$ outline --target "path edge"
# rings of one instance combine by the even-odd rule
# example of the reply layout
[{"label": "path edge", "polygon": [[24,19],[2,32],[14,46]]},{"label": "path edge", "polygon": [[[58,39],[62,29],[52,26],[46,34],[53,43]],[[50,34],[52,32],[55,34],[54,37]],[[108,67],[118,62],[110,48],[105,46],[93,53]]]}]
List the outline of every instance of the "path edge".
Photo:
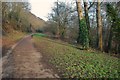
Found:
[{"label": "path edge", "polygon": [[[28,35],[27,35],[21,38],[19,41],[12,45],[12,47],[7,51],[5,56],[0,59],[1,67],[2,69],[3,64],[9,57],[10,55],[17,45],[19,45],[21,41],[22,41],[26,38],[32,35],[32,34]],[[1,69],[2,74],[1,72],[0,75],[0,80],[2,80],[3,73],[3,70]]]}]

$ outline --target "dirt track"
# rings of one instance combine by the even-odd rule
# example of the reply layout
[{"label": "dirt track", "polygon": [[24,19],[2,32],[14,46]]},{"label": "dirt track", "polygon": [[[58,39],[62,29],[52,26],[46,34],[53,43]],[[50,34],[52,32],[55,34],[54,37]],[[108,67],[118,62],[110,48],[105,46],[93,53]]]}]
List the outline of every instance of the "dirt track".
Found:
[{"label": "dirt track", "polygon": [[54,73],[52,69],[44,68],[46,67],[43,67],[48,65],[42,62],[42,54],[36,51],[36,49],[34,47],[32,40],[33,39],[29,36],[30,37],[27,37],[21,41],[13,51],[6,61],[3,64],[3,78],[56,78],[60,77],[58,75]]}]

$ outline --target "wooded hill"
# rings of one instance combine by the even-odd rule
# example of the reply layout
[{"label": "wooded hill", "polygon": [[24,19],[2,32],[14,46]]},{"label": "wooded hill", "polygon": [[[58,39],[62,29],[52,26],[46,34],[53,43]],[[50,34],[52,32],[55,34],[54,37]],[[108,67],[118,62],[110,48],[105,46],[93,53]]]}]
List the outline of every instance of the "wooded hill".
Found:
[{"label": "wooded hill", "polygon": [[42,28],[45,26],[46,22],[42,19],[38,17],[37,17],[33,14],[30,12],[28,14],[28,17],[29,15],[28,19],[31,24],[33,27],[33,28],[37,29]]},{"label": "wooded hill", "polygon": [[40,18],[36,17],[35,15],[30,12],[30,4],[26,2],[8,2],[10,3],[6,2],[3,2],[2,5],[2,29],[3,35],[7,33],[12,31],[13,30],[18,30],[24,32],[31,32],[31,29],[35,29],[33,30],[40,28],[41,28],[45,25],[45,21]]},{"label": "wooded hill", "polygon": [[2,2],[2,56],[4,56],[8,49],[19,40],[28,33],[32,32],[34,30],[43,28],[46,23],[45,21],[40,18],[36,17],[35,15],[30,12],[30,4],[26,2]]}]

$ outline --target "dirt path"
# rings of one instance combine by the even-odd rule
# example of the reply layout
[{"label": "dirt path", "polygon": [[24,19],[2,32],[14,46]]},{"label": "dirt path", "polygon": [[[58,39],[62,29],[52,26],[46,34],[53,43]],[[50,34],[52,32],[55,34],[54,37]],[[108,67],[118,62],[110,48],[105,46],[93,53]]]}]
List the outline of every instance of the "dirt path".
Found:
[{"label": "dirt path", "polygon": [[31,37],[26,37],[28,38],[23,39],[17,46],[13,51],[11,55],[8,57],[7,62],[6,60],[4,64],[3,62],[3,78],[59,78],[57,74],[54,73],[52,69],[47,69],[43,66],[48,65],[46,64],[41,61],[42,57],[41,53],[37,52],[33,45]]}]

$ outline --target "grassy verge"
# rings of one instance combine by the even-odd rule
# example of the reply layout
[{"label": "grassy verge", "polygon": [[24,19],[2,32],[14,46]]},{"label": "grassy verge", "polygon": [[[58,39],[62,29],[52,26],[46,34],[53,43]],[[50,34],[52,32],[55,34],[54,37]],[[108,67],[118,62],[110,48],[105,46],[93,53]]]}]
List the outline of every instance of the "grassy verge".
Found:
[{"label": "grassy verge", "polygon": [[43,56],[47,58],[45,59],[49,61],[49,63],[50,63],[55,66],[55,67],[61,76],[61,77],[72,78],[80,78],[78,77],[87,78],[118,78],[120,74],[119,65],[119,59],[115,57],[114,57],[104,54],[96,52],[93,52],[81,50],[75,48],[69,45],[69,44],[67,45],[63,43],[62,44],[53,40],[46,38],[35,36],[34,37],[35,45],[42,54],[43,52]]},{"label": "grassy verge", "polygon": [[16,42],[22,38],[23,38],[24,35],[25,37],[25,33],[15,31],[11,33],[10,33],[5,36],[2,37],[2,56],[4,56],[8,49],[10,49],[12,45],[16,43]]},{"label": "grassy verge", "polygon": [[46,37],[48,35],[40,33],[35,33],[37,34],[33,34],[33,36],[37,36],[40,37],[38,36],[42,37]]}]

